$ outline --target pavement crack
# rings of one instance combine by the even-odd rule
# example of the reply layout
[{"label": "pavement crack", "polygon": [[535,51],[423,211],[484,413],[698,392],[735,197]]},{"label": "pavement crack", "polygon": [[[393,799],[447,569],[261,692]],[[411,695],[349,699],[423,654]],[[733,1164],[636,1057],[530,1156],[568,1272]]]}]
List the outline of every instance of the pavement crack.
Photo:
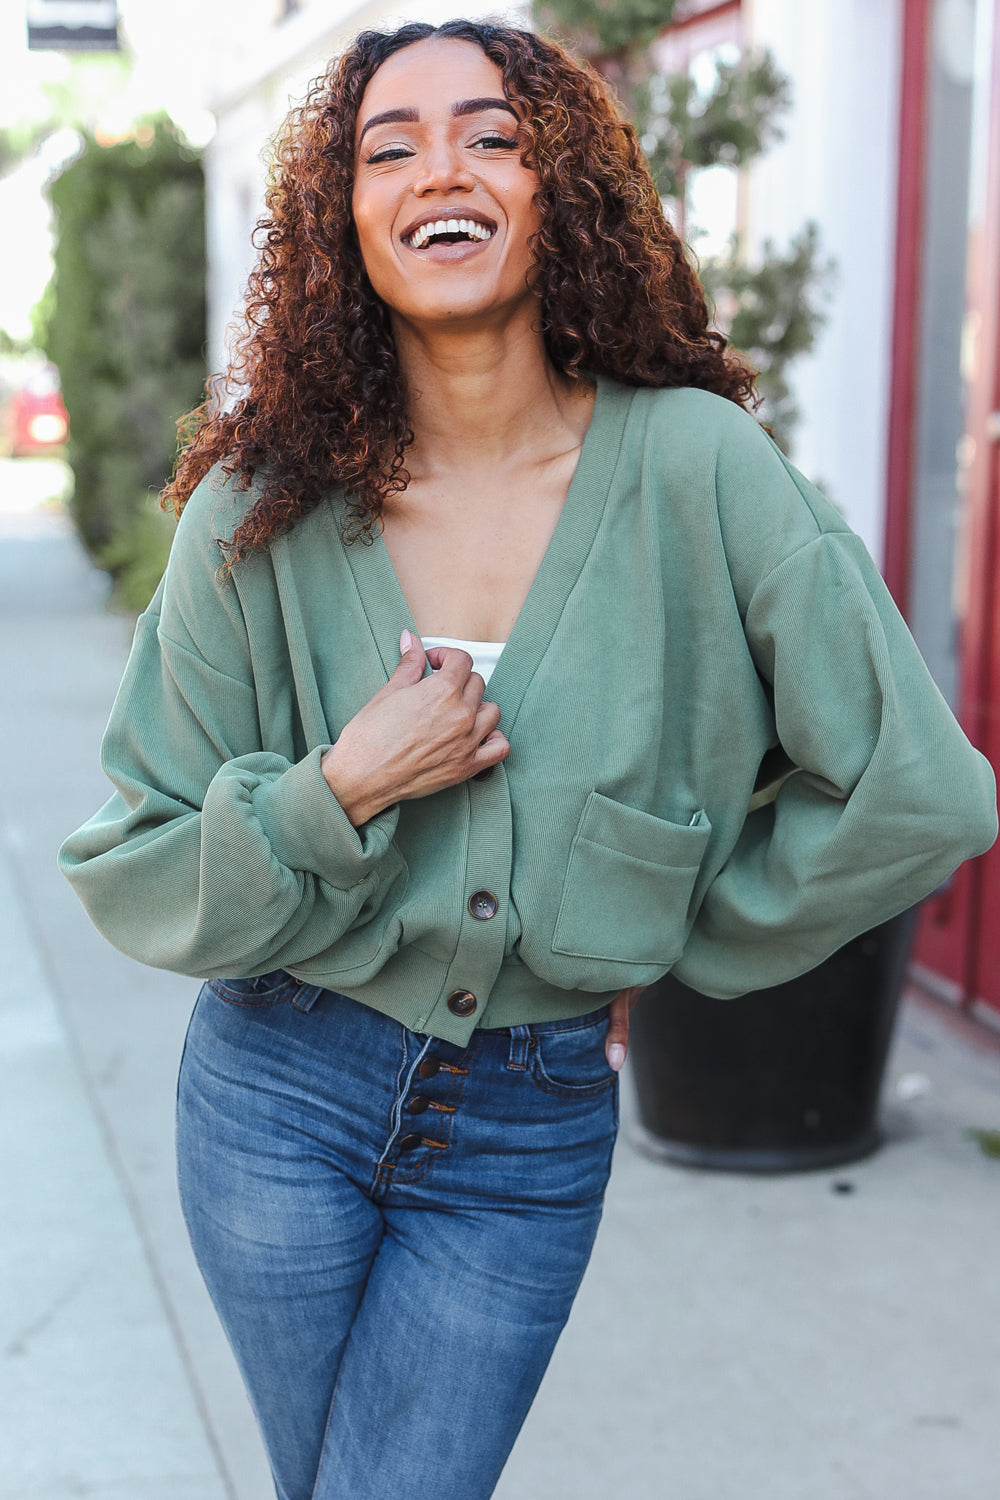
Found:
[{"label": "pavement crack", "polygon": [[3,1347],[3,1358],[11,1358],[23,1356],[28,1353],[30,1344],[51,1325],[56,1318],[69,1306],[90,1278],[91,1272],[89,1268],[79,1275],[52,1300],[44,1311],[26,1325]]}]

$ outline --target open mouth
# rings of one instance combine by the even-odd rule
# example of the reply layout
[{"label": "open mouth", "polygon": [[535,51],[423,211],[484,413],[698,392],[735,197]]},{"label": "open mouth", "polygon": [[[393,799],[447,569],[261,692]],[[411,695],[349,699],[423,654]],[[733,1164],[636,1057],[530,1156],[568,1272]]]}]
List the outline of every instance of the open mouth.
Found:
[{"label": "open mouth", "polygon": [[431,245],[439,244],[450,245],[464,243],[486,242],[493,237],[494,229],[483,223],[468,219],[449,218],[429,221],[420,224],[404,237],[404,242],[411,248],[419,250]]}]

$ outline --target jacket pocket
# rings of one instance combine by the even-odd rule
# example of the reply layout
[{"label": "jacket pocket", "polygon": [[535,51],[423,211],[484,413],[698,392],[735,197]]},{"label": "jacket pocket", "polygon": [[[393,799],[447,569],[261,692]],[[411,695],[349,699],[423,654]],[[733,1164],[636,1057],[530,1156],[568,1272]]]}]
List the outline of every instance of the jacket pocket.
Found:
[{"label": "jacket pocket", "polygon": [[680,956],[687,936],[689,911],[694,885],[712,828],[703,809],[697,812],[688,826],[678,825],[617,802],[595,791],[587,799],[573,842],[552,941],[553,952],[583,958],[668,967]]}]

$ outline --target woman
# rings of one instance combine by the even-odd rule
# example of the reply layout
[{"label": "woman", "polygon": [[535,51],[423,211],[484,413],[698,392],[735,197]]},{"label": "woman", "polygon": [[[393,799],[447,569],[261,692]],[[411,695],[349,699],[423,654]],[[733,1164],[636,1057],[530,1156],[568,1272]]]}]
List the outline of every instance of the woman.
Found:
[{"label": "woman", "polygon": [[[117,795],[64,846],[62,864],[102,932],[142,961],[209,978],[192,1017],[178,1089],[180,1184],[195,1251],[248,1383],[282,1500],[396,1497],[424,1474],[463,1500],[489,1497],[569,1311],[596,1233],[616,1126],[616,1089],[634,993],[671,967],[708,994],[731,995],[803,972],[852,935],[908,906],[995,837],[992,777],[939,698],[863,547],[748,415],[753,377],[707,323],[706,306],[627,127],[598,80],[550,43],[518,30],[460,22],[361,36],[293,114],[280,147],[230,411],[205,412],[168,493],[183,513],[166,579],[142,621],[104,746]],[[771,801],[748,812],[761,765],[780,750],[791,773]]]}]

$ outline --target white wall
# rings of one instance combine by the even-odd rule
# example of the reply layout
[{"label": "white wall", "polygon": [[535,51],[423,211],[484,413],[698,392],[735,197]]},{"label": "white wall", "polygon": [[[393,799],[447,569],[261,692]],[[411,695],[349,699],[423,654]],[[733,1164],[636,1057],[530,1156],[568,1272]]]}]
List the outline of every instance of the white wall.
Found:
[{"label": "white wall", "polygon": [[814,350],[792,366],[793,386],[803,416],[793,438],[795,463],[822,485],[880,562],[882,556],[895,233],[895,207],[902,8],[899,0],[744,0],[748,44],[769,48],[794,85],[794,104],[786,119],[786,138],[750,169],[747,199],[748,248],[751,252],[769,237],[782,249],[808,218],[818,221],[823,251],[839,263],[826,323]]},{"label": "white wall", "polygon": [[217,130],[205,154],[208,330],[208,368],[214,372],[222,369],[226,359],[227,329],[238,309],[254,256],[251,235],[262,207],[264,167],[260,151],[276,125],[266,95],[257,91],[220,117]]}]

